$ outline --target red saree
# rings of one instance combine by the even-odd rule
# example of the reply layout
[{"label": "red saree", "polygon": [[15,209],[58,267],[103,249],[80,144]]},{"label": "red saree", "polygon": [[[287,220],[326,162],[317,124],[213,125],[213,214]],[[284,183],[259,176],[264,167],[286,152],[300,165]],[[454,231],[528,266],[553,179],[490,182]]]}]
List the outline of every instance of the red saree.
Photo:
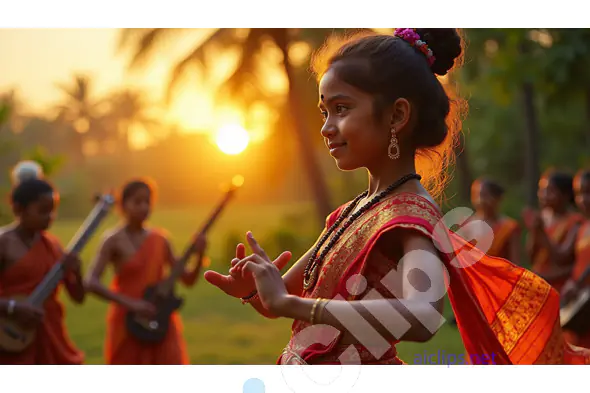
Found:
[{"label": "red saree", "polygon": [[[65,321],[65,308],[59,296],[63,286],[59,285],[51,294],[43,305],[45,315],[38,329],[33,343],[23,351],[19,353],[5,353],[0,351],[0,364],[21,365],[78,365],[84,363],[84,353],[78,349],[69,336]],[[61,258],[61,252],[58,240],[51,234],[44,232],[41,237],[20,260],[10,266],[0,274],[0,297],[7,298],[19,295],[30,295],[47,274]],[[72,279],[72,275],[66,275],[64,281]]]},{"label": "red saree", "polygon": [[[111,303],[108,308],[107,321],[107,332],[105,346],[105,355],[106,363],[110,365],[166,365],[189,364],[188,355],[185,342],[182,335],[183,327],[182,321],[178,311],[172,314],[170,326],[167,334],[162,342],[152,344],[139,341],[128,333],[125,324],[127,309],[115,303]],[[110,289],[132,298],[141,299],[144,291],[149,286],[155,284],[164,277],[164,270],[168,259],[165,233],[160,230],[152,229],[135,255],[122,266],[113,279]]]},{"label": "red saree", "polygon": [[[579,230],[576,242],[576,260],[571,278],[574,280],[579,280],[586,269],[590,267],[590,221],[586,221]],[[565,331],[567,341],[575,345],[590,348],[590,331],[583,335],[579,336],[569,331]],[[590,279],[587,279],[584,285],[586,286],[590,285]]]},{"label": "red saree", "polygon": [[[550,240],[555,244],[559,245],[563,243],[572,227],[579,224],[583,221],[583,217],[579,214],[575,213],[570,213],[568,216],[548,227],[545,230]],[[541,275],[550,274],[552,270],[553,264],[549,257],[549,251],[543,248],[537,251],[533,259],[533,269],[536,273]],[[564,277],[559,279],[551,280],[549,282],[559,293],[569,277]],[[575,262],[572,258],[572,264]]]},{"label": "red saree", "polygon": [[[375,288],[382,297],[395,298],[380,282],[384,274],[395,268],[397,261],[375,266],[367,264],[368,256],[382,234],[395,228],[413,230],[431,238],[439,247],[441,258],[448,272],[449,296],[463,342],[469,355],[496,354],[486,363],[505,364],[590,364],[590,351],[569,345],[564,341],[559,321],[559,295],[548,283],[534,274],[501,258],[487,256],[457,235],[449,232],[444,225],[437,225],[442,216],[438,208],[426,199],[416,194],[404,193],[389,197],[374,206],[351,225],[326,257],[315,286],[300,296],[311,298],[361,300],[368,291],[352,296],[345,287],[352,275],[361,274],[367,279],[367,289]],[[345,345],[340,343],[342,334],[331,327],[322,325],[310,326],[305,322],[294,320],[291,339],[278,361],[279,364],[404,364],[396,355],[395,342],[390,342],[387,350],[376,351],[359,345]],[[341,206],[327,218],[326,228],[332,225],[345,207]]]}]

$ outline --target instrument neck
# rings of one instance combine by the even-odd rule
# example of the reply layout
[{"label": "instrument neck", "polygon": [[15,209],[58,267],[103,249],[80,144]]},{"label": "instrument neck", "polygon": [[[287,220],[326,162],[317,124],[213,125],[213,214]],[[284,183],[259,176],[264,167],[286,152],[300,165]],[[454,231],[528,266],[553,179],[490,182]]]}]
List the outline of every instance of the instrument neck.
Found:
[{"label": "instrument neck", "polygon": [[47,299],[53,292],[57,288],[64,276],[65,272],[64,267],[62,263],[58,263],[48,272],[41,283],[36,287],[34,291],[29,297],[29,301],[33,306],[41,307]]},{"label": "instrument neck", "polygon": [[176,262],[173,266],[169,275],[162,283],[161,292],[167,294],[171,293],[177,280],[181,277],[185,270],[186,265],[190,259],[192,254],[192,250],[193,242],[191,242],[181,257]]},{"label": "instrument neck", "polygon": [[[90,213],[70,242],[66,248],[65,254],[79,254],[87,243],[109,211],[110,204],[98,203]],[[29,302],[37,306],[41,306],[57,287],[60,283],[64,276],[65,270],[62,261],[64,257],[59,260],[45,276],[41,282],[37,286],[29,297]]]},{"label": "instrument neck", "polygon": [[164,294],[172,293],[176,281],[181,277],[185,270],[186,265],[193,254],[193,249],[195,241],[201,235],[205,235],[215,222],[231,198],[235,190],[232,189],[226,193],[224,197],[213,212],[205,224],[189,244],[180,258],[175,263],[172,268],[169,276],[161,283],[160,292]]}]

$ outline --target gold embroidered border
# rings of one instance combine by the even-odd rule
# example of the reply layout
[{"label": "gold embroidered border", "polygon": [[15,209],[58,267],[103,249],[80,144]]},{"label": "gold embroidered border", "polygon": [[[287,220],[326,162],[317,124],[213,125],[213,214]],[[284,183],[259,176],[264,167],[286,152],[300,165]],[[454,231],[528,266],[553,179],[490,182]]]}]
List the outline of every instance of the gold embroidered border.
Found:
[{"label": "gold embroidered border", "polygon": [[396,224],[396,227],[416,230],[426,235],[426,236],[430,236],[432,235],[424,226],[416,224],[404,223],[399,223],[401,224]]},{"label": "gold embroidered border", "polygon": [[[309,298],[331,298],[345,271],[356,259],[361,250],[365,247],[367,243],[386,223],[399,216],[409,216],[418,217],[427,221],[433,226],[440,220],[441,214],[428,200],[415,194],[406,193],[390,196],[379,203],[354,222],[350,226],[327,255],[321,268],[315,287],[305,294]],[[295,320],[293,335],[302,330],[310,324]],[[416,224],[401,224],[404,226],[419,230],[423,233],[429,234],[428,229]],[[329,238],[326,245],[330,242]],[[354,298],[350,295],[349,299]]]},{"label": "gold embroidered border", "polygon": [[[331,297],[344,272],[356,258],[361,250],[365,247],[367,243],[386,223],[399,216],[416,216],[425,220],[434,226],[440,218],[440,214],[427,200],[414,194],[398,194],[385,199],[376,205],[366,214],[353,223],[326,256],[325,261],[321,269],[316,286],[312,291],[311,298]],[[413,227],[420,227],[423,232],[428,233],[427,229],[413,223]]]},{"label": "gold embroidered border", "polygon": [[526,270],[521,276],[505,303],[499,311],[491,325],[492,329],[508,355],[512,352],[517,343],[540,312],[551,290],[550,286],[546,285],[530,271]]}]

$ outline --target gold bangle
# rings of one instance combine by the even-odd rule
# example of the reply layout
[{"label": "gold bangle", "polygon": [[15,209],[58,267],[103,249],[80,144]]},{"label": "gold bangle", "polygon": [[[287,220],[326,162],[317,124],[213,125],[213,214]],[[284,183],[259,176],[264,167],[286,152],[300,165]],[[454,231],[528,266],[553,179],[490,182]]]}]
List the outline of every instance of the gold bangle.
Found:
[{"label": "gold bangle", "polygon": [[313,325],[315,324],[315,315],[317,307],[323,299],[321,298],[317,298],[314,303],[311,310],[310,317],[310,324]]},{"label": "gold bangle", "polygon": [[321,299],[323,300],[318,304],[318,306],[316,310],[316,315],[314,319],[319,323],[322,319],[322,315],[325,308],[329,300],[325,299]]}]

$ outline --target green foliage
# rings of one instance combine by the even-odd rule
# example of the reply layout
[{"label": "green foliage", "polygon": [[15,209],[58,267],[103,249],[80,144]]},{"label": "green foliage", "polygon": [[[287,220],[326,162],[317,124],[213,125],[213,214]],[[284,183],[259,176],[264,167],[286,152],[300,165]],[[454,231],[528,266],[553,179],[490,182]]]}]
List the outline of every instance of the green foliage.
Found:
[{"label": "green foliage", "polygon": [[[487,176],[496,179],[506,187],[507,193],[504,207],[507,213],[519,217],[525,196],[536,183],[526,178],[525,167],[526,151],[531,148],[525,137],[531,121],[536,121],[538,128],[539,161],[535,164],[542,170],[550,166],[556,166],[572,172],[589,163],[587,152],[590,140],[590,129],[587,122],[590,117],[590,85],[586,70],[590,64],[588,42],[590,38],[587,29],[466,29],[468,44],[465,66],[460,70],[459,79],[462,94],[469,99],[469,115],[464,124],[471,168],[474,177]],[[527,119],[523,104],[522,87],[524,83],[532,83],[535,93],[536,119]],[[456,187],[456,179],[451,189]]]},{"label": "green foliage", "polygon": [[62,218],[74,218],[85,217],[94,206],[93,197],[98,190],[97,190],[92,178],[88,176],[85,171],[80,170],[73,172],[69,172],[66,176],[58,177],[55,181],[60,194],[59,216]]},{"label": "green foliage", "polygon": [[49,178],[57,174],[62,167],[65,162],[65,156],[59,154],[53,155],[48,152],[47,149],[39,145],[23,153],[23,160],[32,160],[38,163],[42,168],[45,175]]}]

